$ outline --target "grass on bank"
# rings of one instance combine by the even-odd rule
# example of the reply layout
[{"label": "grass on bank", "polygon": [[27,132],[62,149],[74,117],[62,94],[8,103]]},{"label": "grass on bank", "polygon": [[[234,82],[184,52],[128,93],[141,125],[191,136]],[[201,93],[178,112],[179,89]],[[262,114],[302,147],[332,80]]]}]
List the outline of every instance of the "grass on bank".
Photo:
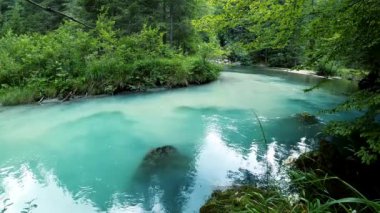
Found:
[{"label": "grass on bank", "polygon": [[[369,200],[354,188],[342,180],[336,177],[329,177],[319,178],[315,175],[294,170],[290,172],[293,177],[293,186],[297,194],[290,195],[281,191],[280,189],[273,185],[265,188],[260,188],[249,185],[237,186],[224,190],[218,190],[214,191],[209,200],[201,207],[200,212],[205,213],[242,212],[266,213],[317,213],[328,212],[335,213],[342,212],[346,213],[361,212],[380,212],[380,200]],[[325,189],[325,183],[331,180],[337,181],[346,186],[346,189],[352,191],[355,196],[336,199],[328,195]],[[309,189],[314,186],[312,197],[309,191],[304,189]],[[320,194],[314,192],[320,190]]]}]

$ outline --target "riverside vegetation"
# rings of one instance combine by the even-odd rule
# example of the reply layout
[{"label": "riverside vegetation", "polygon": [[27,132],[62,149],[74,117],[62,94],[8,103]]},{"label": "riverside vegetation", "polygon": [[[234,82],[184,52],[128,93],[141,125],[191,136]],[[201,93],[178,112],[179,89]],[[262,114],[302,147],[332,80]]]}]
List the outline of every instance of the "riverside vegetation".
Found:
[{"label": "riverside vegetation", "polygon": [[75,1],[30,1],[20,0],[16,1],[0,0],[0,102],[4,105],[13,105],[37,102],[45,99],[58,98],[64,101],[74,96],[106,94],[113,94],[125,91],[143,91],[150,88],[161,87],[178,87],[209,82],[216,79],[220,68],[210,63],[208,58],[217,52],[215,42],[201,38],[200,34],[194,31],[190,20],[204,14],[197,9],[205,6],[205,2],[189,1],[168,1],[163,4],[159,1],[89,1],[85,0]]},{"label": "riverside vegetation", "polygon": [[9,105],[32,103],[44,99],[58,98],[66,100],[75,95],[87,95],[110,94],[126,91],[143,91],[149,88],[162,87],[178,87],[209,82],[217,78],[220,68],[204,59],[196,56],[185,56],[173,50],[167,45],[163,44],[161,35],[157,29],[145,27],[141,32],[127,36],[119,36],[113,28],[114,22],[108,20],[101,16],[97,22],[96,28],[88,32],[83,30],[76,24],[66,23],[58,29],[45,34],[15,35],[11,31],[5,34],[0,40],[0,80],[1,84],[0,95],[0,104]]}]

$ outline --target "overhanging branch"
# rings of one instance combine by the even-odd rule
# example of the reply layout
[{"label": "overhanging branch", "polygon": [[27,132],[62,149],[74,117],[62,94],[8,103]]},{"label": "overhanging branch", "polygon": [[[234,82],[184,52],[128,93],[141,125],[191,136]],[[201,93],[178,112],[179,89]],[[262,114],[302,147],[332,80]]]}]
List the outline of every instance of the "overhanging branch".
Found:
[{"label": "overhanging branch", "polygon": [[57,14],[66,18],[82,25],[86,27],[91,29],[95,27],[90,26],[75,18],[61,12],[51,8],[52,7],[46,7],[39,4],[31,0],[25,0],[29,3],[42,9],[51,13]]}]

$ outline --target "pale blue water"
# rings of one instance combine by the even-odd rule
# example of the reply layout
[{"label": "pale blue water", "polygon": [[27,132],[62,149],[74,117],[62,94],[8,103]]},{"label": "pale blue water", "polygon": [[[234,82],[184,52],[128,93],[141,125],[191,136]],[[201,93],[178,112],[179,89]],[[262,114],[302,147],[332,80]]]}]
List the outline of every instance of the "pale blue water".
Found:
[{"label": "pale blue water", "polygon": [[[295,156],[304,151],[308,150],[321,125],[304,126],[292,116],[300,112],[315,113],[322,109],[336,105],[345,99],[340,92],[346,90],[341,81],[330,81],[326,89],[320,89],[307,94],[301,91],[320,80],[307,76],[258,70],[250,68],[235,68],[223,73],[218,81],[206,85],[154,93],[139,94],[90,99],[67,103],[39,106],[35,105],[6,108],[0,108],[0,211],[6,208],[6,213],[19,212],[35,204],[31,211],[44,213],[59,212],[197,212],[214,189],[231,185],[239,179],[243,181],[244,172],[254,182],[259,182],[266,173],[266,158],[269,162],[272,177],[283,182],[286,177],[281,171],[283,160],[289,156]],[[150,149],[171,144],[190,160],[183,168],[170,174],[157,174],[150,183],[133,179],[135,173],[144,156]],[[257,123],[253,111],[259,115],[270,143],[267,150]],[[332,119],[343,118],[338,116],[319,116],[322,122]]]}]

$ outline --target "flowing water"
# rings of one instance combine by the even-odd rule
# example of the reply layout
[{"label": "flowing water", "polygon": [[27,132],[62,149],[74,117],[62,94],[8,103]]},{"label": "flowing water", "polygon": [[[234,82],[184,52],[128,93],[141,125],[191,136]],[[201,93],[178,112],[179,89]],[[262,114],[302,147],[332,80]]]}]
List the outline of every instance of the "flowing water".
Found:
[{"label": "flowing water", "polygon": [[[343,92],[350,88],[350,84],[337,80],[328,81],[321,88],[305,94],[303,90],[316,84],[320,79],[309,76],[266,70],[259,68],[226,68],[227,72],[223,72],[219,80],[207,85],[150,93],[89,99],[64,103],[39,106],[34,105],[0,108],[0,212],[81,212],[197,212],[214,189],[242,182],[260,183],[268,170],[272,177],[280,182],[285,181],[286,177],[282,172],[284,159],[294,156],[309,149],[322,124],[331,119],[344,119],[344,115],[319,115],[321,124],[307,125],[294,115],[303,112],[315,113],[323,109],[334,106],[344,100]],[[177,165],[176,169],[148,172],[136,179],[136,174],[145,155],[152,149],[166,145],[170,145],[176,148],[185,160]],[[260,117],[269,144],[264,142],[255,113]]]}]

